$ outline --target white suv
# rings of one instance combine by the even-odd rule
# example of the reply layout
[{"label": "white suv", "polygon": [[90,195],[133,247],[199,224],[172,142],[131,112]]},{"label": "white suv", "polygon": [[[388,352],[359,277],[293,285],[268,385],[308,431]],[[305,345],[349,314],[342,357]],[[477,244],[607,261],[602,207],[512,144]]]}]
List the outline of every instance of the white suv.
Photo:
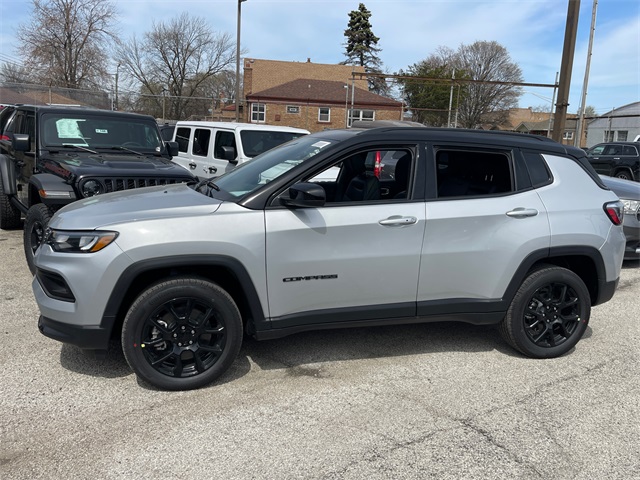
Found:
[{"label": "white suv", "polygon": [[[581,151],[537,136],[492,132],[418,128],[384,128],[367,130],[329,130],[302,137],[269,151],[225,175],[193,185],[166,186],[99,196],[66,206],[52,218],[46,241],[36,254],[33,288],[41,313],[39,327],[44,335],[88,349],[106,349],[111,338],[120,336],[126,360],[139,377],[161,389],[197,389],[219,377],[234,361],[245,333],[264,340],[306,330],[453,320],[485,325],[496,323],[507,342],[524,355],[542,359],[569,353],[586,330],[591,308],[612,298],[620,275],[625,241],[622,229],[623,207],[617,196],[605,187]],[[393,171],[382,176],[377,159],[393,158]]]},{"label": "white suv", "polygon": [[290,127],[259,124],[196,121],[181,121],[176,124],[173,140],[178,143],[178,156],[172,160],[182,166],[198,177],[205,178],[222,175],[239,165],[268,150],[303,135],[309,134],[308,130]]}]

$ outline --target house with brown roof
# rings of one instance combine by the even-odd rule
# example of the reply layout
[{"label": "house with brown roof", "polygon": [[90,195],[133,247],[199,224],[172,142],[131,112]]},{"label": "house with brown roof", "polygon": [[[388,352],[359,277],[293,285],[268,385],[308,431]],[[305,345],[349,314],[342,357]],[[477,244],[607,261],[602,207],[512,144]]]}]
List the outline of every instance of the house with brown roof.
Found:
[{"label": "house with brown roof", "polygon": [[[515,132],[526,133],[543,136],[550,137],[550,132],[553,131],[553,118],[550,120],[546,120],[539,122],[523,122],[515,128]],[[562,138],[562,144],[567,145],[574,145],[575,138],[577,127],[577,115],[568,113],[565,122],[565,127]]]},{"label": "house with brown roof", "polygon": [[244,59],[244,96],[247,107],[243,115],[244,121],[255,123],[264,123],[304,128],[312,132],[319,131],[329,128],[345,128],[355,120],[401,120],[403,116],[403,104],[398,101],[369,92],[366,79],[353,79],[353,72],[364,72],[364,68],[345,65],[313,64],[309,59],[305,62],[292,62],[252,59]]}]

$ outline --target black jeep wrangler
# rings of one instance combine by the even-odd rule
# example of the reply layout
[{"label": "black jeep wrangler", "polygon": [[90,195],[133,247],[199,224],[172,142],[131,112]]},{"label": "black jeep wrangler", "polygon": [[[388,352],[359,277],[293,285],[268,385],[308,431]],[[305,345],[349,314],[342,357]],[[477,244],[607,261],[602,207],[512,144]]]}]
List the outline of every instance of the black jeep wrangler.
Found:
[{"label": "black jeep wrangler", "polygon": [[40,243],[53,212],[76,200],[104,193],[148,186],[188,182],[194,179],[191,173],[170,160],[179,150],[176,142],[163,142],[156,121],[150,116],[80,107],[60,106],[23,106],[17,107],[2,132],[3,144],[0,150],[0,229],[19,228],[24,213],[24,249],[29,268],[34,272],[33,255]]}]

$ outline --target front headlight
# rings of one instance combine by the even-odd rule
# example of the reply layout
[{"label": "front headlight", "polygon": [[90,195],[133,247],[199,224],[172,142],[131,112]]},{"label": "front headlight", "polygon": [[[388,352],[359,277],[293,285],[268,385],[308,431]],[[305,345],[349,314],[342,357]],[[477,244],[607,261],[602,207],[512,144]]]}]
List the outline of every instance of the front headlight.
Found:
[{"label": "front headlight", "polygon": [[104,187],[99,181],[94,179],[91,179],[84,182],[81,187],[82,196],[86,198],[104,193]]},{"label": "front headlight", "polygon": [[55,252],[72,253],[94,253],[101,250],[113,242],[118,236],[118,232],[106,231],[70,231],[50,230],[45,241]]},{"label": "front headlight", "polygon": [[639,211],[640,205],[640,201],[636,200],[622,199],[621,200],[624,206],[624,213],[627,214],[632,215]]}]

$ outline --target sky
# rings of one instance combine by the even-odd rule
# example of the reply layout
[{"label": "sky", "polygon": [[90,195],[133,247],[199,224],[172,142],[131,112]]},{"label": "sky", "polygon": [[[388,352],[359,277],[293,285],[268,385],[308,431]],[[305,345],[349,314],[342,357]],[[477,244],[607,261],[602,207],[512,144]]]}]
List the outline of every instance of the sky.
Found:
[{"label": "sky", "polygon": [[[512,60],[521,67],[524,82],[553,84],[561,63],[568,5],[568,0],[363,0],[370,13],[373,33],[379,37],[380,56],[385,70],[392,73],[426,59],[440,46],[456,49],[462,44],[471,44],[477,41],[496,41],[506,48]],[[344,31],[347,26],[349,12],[358,8],[359,0],[246,0],[241,5],[241,47],[249,58],[335,64],[344,60]],[[598,0],[586,104],[595,108],[597,115],[640,100],[640,0]],[[227,33],[236,38],[238,0],[112,0],[119,12],[117,28],[122,38],[127,39],[134,35],[140,38],[156,23],[167,22],[184,12],[204,18],[215,32]],[[27,23],[32,7],[31,0],[0,0],[0,62],[22,63],[15,38],[17,26]],[[581,0],[568,110],[571,114],[578,111],[583,89],[594,0]],[[551,107],[553,89],[541,87],[525,87],[519,107]]]}]

